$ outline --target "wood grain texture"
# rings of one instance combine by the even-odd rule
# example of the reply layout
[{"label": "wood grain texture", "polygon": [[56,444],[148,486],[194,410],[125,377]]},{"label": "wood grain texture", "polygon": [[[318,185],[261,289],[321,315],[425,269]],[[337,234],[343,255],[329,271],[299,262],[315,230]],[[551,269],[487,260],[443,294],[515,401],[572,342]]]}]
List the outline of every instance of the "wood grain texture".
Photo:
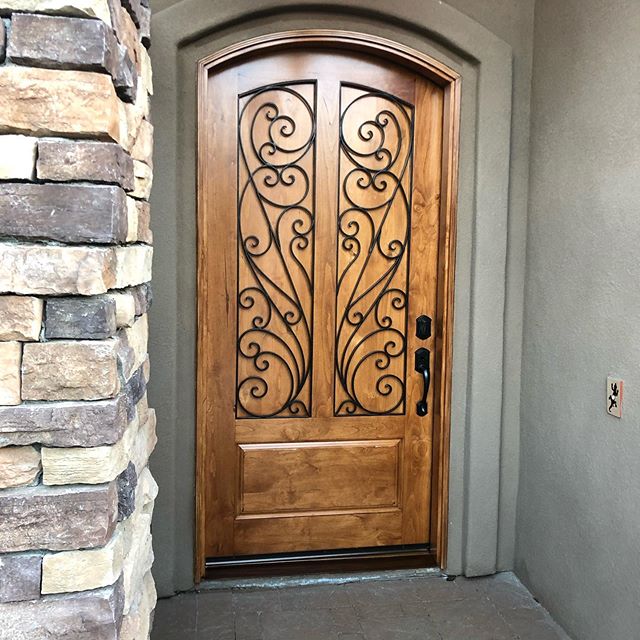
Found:
[{"label": "wood grain texture", "polygon": [[[446,557],[446,522],[454,229],[453,221],[457,167],[457,125],[459,114],[459,76],[441,64],[388,41],[339,32],[305,31],[258,39],[225,50],[200,62],[199,106],[198,261],[198,316],[197,577],[204,575],[204,557],[433,542],[441,565]],[[258,256],[260,272],[270,274],[268,284],[258,286],[283,310],[280,317],[289,318],[286,305],[305,287],[310,295],[296,307],[310,324],[309,354],[313,362],[304,385],[298,387],[306,412],[282,403],[288,392],[275,363],[265,368],[275,400],[260,407],[260,388],[243,392],[256,410],[238,410],[236,403],[236,338],[253,325],[239,323],[238,273],[245,279],[237,257],[246,255],[237,221],[238,189],[255,167],[238,168],[238,113],[244,97],[275,83],[290,87],[313,86],[316,93],[299,92],[315,111],[315,156],[297,161],[313,181],[312,190],[296,202],[291,198],[296,186],[277,176],[265,207],[256,197],[250,205],[248,233],[257,248],[265,241],[264,230],[274,238],[279,204],[305,207],[313,221],[313,256],[298,254],[298,265],[282,270],[287,258]],[[384,416],[386,388],[373,368],[358,381],[362,415],[336,412],[336,322],[345,305],[337,305],[336,287],[349,255],[341,261],[337,250],[340,239],[340,154],[346,149],[340,131],[348,101],[372,91],[379,93],[368,102],[359,99],[346,133],[365,132],[354,144],[358,159],[367,154],[376,133],[382,129],[390,146],[397,148],[410,136],[410,126],[393,127],[377,119],[406,103],[415,121],[409,176],[401,177],[409,214],[404,224],[398,205],[391,204],[390,223],[379,235],[387,254],[381,252],[371,274],[349,282],[368,297],[393,254],[393,241],[407,236],[405,260],[394,275],[406,284],[406,309],[394,307],[384,296],[363,309],[400,326],[404,323],[402,365],[393,372],[405,386],[404,407]],[[428,398],[430,411],[426,417],[417,417],[415,407],[421,393],[422,377],[413,370],[413,352],[422,345],[431,348],[433,380]],[[263,140],[272,122],[282,115],[301,120],[306,113],[289,98],[278,100],[277,92],[270,95],[274,118],[258,124]],[[434,336],[425,342],[415,339],[415,318],[424,312],[434,318]],[[294,351],[301,332],[297,322],[280,324],[281,338]],[[376,210],[376,189],[361,189],[363,211]],[[383,160],[368,167],[369,188],[388,168]],[[280,129],[281,142],[304,139],[302,124],[298,134]],[[386,341],[376,335],[367,348],[384,353]],[[318,51],[317,44],[329,42],[345,51]],[[367,338],[370,328],[356,325],[356,341]],[[296,234],[275,238],[284,249]],[[261,348],[268,353],[275,352],[275,338]],[[261,209],[266,225],[250,216]],[[389,279],[387,288],[403,290]],[[362,57],[363,49],[378,55]],[[259,50],[260,56],[241,58]]]},{"label": "wood grain texture", "polygon": [[375,507],[397,507],[399,502],[399,465],[401,457],[400,440],[377,440],[354,442],[259,444],[240,444],[240,513],[244,515],[253,514],[272,514],[280,512],[325,511],[343,509],[367,509]]}]

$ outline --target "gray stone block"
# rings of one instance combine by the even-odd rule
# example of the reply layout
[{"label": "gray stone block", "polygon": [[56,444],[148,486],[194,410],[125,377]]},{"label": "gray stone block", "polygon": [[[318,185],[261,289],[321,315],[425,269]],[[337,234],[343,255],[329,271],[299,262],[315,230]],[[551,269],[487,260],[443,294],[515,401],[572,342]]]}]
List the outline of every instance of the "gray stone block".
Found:
[{"label": "gray stone block", "polygon": [[4,22],[0,17],[0,64],[4,62],[6,54],[6,30]]},{"label": "gray stone block", "polygon": [[47,300],[45,308],[45,338],[50,339],[104,339],[114,336],[117,330],[116,319],[116,305],[114,299],[106,296],[91,297],[52,298]]},{"label": "gray stone block", "polygon": [[124,395],[114,399],[88,402],[54,402],[34,403],[26,402],[16,406],[0,406],[0,446],[15,445],[24,445],[37,443],[54,447],[89,447],[114,444],[120,440],[127,426],[127,410],[129,403]]},{"label": "gray stone block", "polygon": [[129,289],[134,296],[135,306],[135,315],[140,316],[148,312],[152,304],[153,298],[151,283],[145,283]]},{"label": "gray stone block", "polygon": [[[14,63],[38,67],[108,72],[117,83],[118,88],[135,92],[135,75],[127,78],[120,73],[121,57],[117,41],[111,29],[103,21],[90,19],[40,15],[24,13],[14,13],[12,19],[7,54]],[[128,84],[122,85],[124,79]]]},{"label": "gray stone block", "polygon": [[1,183],[0,188],[0,236],[36,239],[47,239],[75,243],[112,243],[125,242],[127,235],[127,209],[125,192],[118,186],[14,183]]},{"label": "gray stone block", "polygon": [[127,418],[130,422],[135,414],[136,406],[146,392],[147,385],[144,368],[145,370],[144,364],[133,373],[130,379],[126,382],[124,394],[127,400]]},{"label": "gray stone block", "polygon": [[0,557],[0,603],[33,600],[40,597],[40,590],[42,570],[42,556],[37,554],[11,554]]},{"label": "gray stone block", "polygon": [[[142,5],[140,15],[140,25],[139,29],[142,43],[148,49],[151,45],[151,13],[150,9]],[[144,5],[144,0],[142,4]]]},{"label": "gray stone block", "polygon": [[137,82],[138,74],[134,63],[131,59],[127,50],[123,45],[118,44],[118,48],[117,61],[115,65],[113,78],[115,87],[118,94],[123,100],[133,103],[135,101],[137,93]]},{"label": "gray stone block", "polygon": [[0,553],[6,553],[39,549],[58,551],[100,547],[105,545],[112,536],[117,520],[117,489],[115,481],[104,485],[43,486],[7,489],[0,492]]},{"label": "gray stone block", "polygon": [[19,639],[40,640],[115,640],[119,635],[124,605],[124,594],[121,580],[114,585],[101,589],[76,593],[44,597],[33,601],[0,604],[0,640],[15,640]]},{"label": "gray stone block", "polygon": [[137,475],[134,463],[129,461],[128,467],[116,478],[118,493],[118,521],[121,521],[129,517],[135,509],[135,497],[137,482]]},{"label": "gray stone block", "polygon": [[117,184],[127,191],[134,190],[134,171],[132,158],[118,144],[107,142],[72,140],[53,138],[45,138],[38,141],[37,177],[42,180],[61,182],[82,180]]}]

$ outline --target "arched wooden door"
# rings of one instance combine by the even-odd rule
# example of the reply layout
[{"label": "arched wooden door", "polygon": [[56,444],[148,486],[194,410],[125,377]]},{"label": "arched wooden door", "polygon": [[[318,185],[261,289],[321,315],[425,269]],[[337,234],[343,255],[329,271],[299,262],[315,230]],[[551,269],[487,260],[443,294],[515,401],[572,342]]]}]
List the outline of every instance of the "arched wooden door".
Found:
[{"label": "arched wooden door", "polygon": [[451,162],[448,102],[444,87],[412,69],[372,55],[318,46],[261,52],[211,69],[200,106],[199,331],[199,516],[201,555],[208,558],[404,545],[426,545],[432,541],[434,425],[443,418],[444,307],[448,293],[443,279],[449,234],[442,192],[450,188],[447,164]]}]

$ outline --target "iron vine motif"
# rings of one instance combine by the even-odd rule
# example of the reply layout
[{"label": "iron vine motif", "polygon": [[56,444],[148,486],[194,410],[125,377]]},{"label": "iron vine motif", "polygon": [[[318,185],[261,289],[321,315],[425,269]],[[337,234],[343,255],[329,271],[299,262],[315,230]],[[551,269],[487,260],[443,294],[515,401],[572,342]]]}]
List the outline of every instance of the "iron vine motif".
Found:
[{"label": "iron vine motif", "polygon": [[366,87],[343,83],[341,87],[340,130],[340,190],[338,206],[338,224],[334,398],[334,415],[377,415],[404,414],[406,402],[406,357],[408,269],[413,151],[414,106],[392,95]]},{"label": "iron vine motif", "polygon": [[308,417],[311,409],[312,331],[313,322],[316,124],[316,85],[312,80],[264,86],[239,96],[238,115],[238,293],[236,391],[236,414],[237,418]]}]

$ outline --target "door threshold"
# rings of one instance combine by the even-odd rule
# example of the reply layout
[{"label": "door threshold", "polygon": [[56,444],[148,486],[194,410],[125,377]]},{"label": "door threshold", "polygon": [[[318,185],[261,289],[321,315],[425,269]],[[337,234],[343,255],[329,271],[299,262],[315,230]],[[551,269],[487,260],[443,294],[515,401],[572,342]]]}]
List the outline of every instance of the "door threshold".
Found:
[{"label": "door threshold", "polygon": [[436,555],[429,545],[403,545],[394,547],[355,549],[343,549],[327,551],[218,558],[208,558],[206,562],[205,580],[217,580],[227,578],[271,578],[279,576],[296,576],[312,574],[322,574],[358,572],[375,572],[412,569],[416,570],[437,568]]}]

